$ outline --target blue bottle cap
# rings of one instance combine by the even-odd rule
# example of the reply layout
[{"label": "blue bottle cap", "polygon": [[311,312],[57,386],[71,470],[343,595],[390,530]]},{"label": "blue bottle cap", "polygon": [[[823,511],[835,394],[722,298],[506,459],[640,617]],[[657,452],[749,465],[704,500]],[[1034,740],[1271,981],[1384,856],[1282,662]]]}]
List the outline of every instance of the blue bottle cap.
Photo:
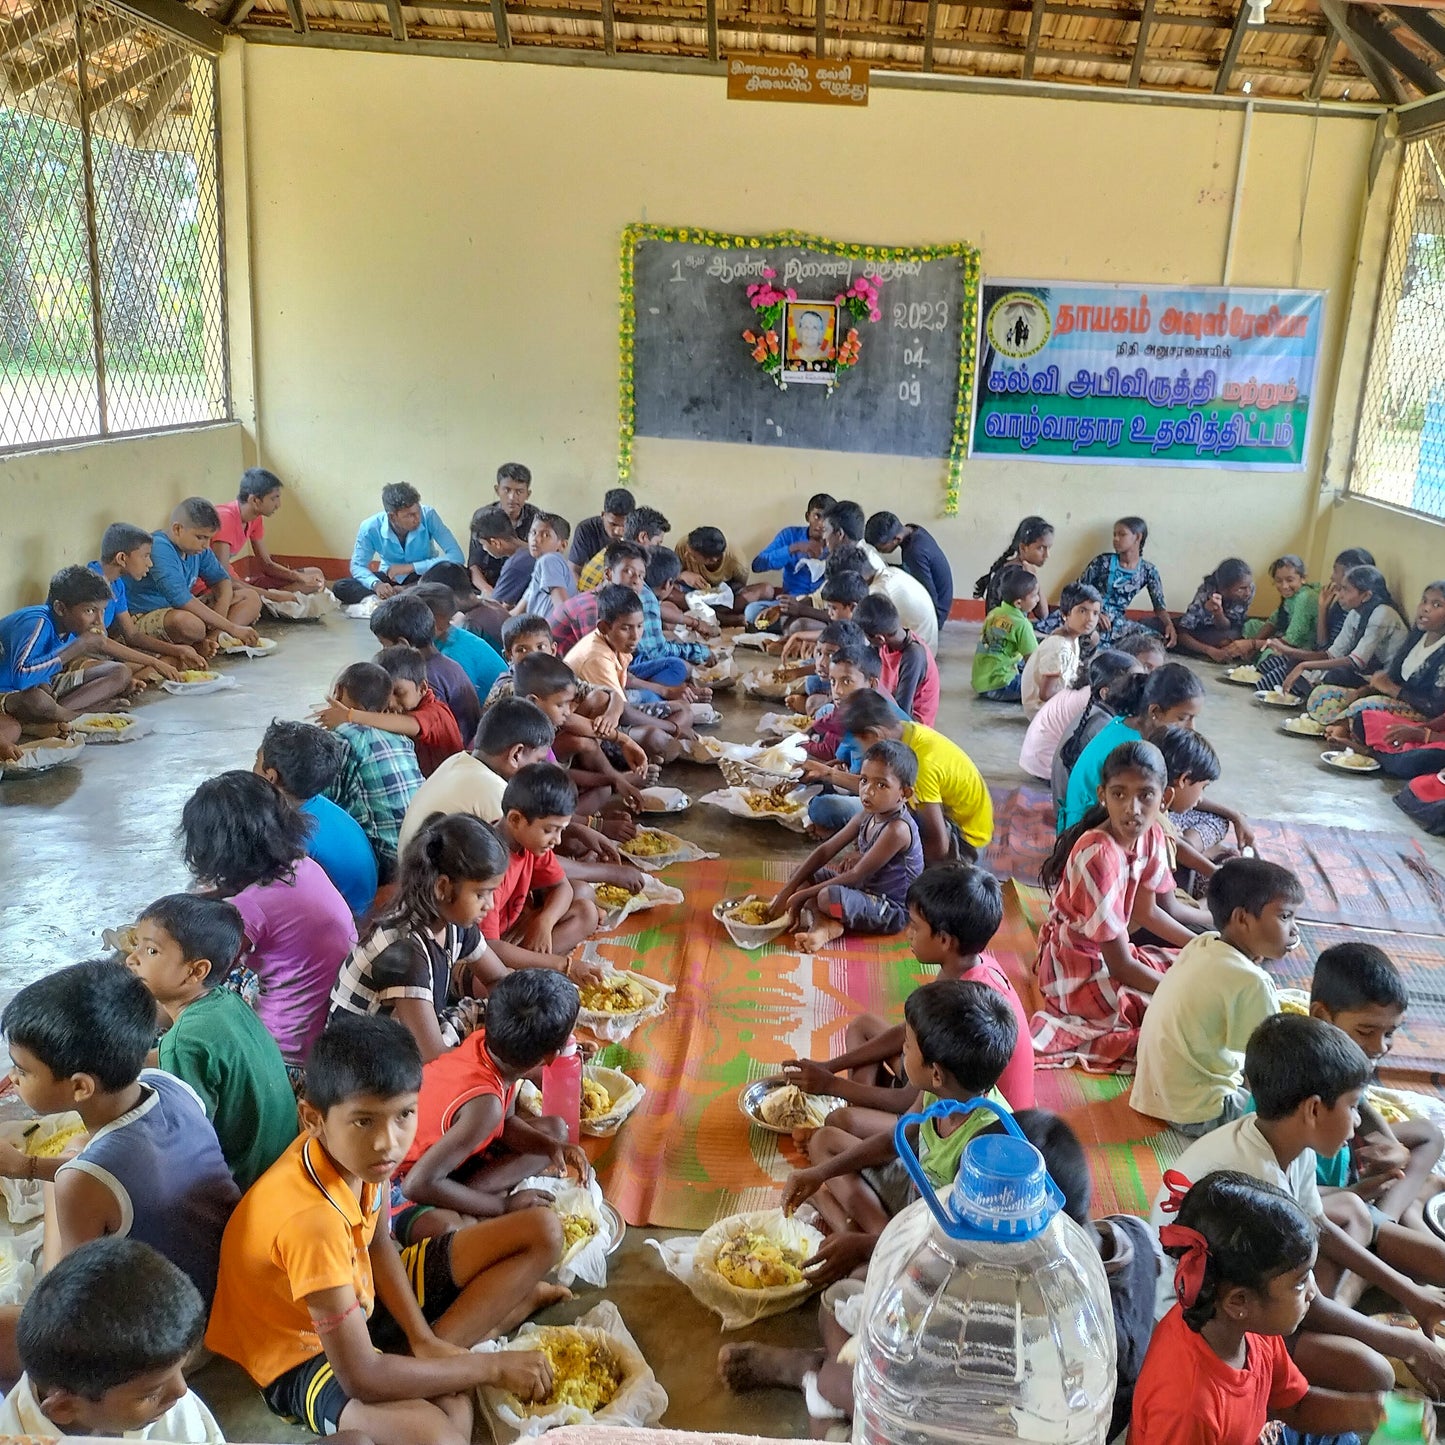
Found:
[{"label": "blue bottle cap", "polygon": [[1043,1158],[1034,1146],[1022,1139],[1005,1135],[987,1135],[971,1140],[964,1150],[961,1168],[950,1197],[950,1211],[975,1238],[1009,1241],[1027,1240],[1042,1232],[1059,1208],[1060,1196],[1048,1177]]}]

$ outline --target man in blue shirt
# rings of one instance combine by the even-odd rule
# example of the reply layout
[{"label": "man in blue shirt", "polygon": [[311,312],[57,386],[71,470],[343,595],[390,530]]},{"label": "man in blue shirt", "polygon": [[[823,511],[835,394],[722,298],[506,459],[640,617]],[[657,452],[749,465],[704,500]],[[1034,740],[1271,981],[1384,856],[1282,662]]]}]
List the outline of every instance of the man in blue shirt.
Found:
[{"label": "man in blue shirt", "polygon": [[938,625],[942,626],[948,619],[954,598],[954,583],[948,559],[936,541],[926,529],[916,524],[905,524],[893,513],[885,511],[872,514],[867,523],[864,540],[882,556],[901,548],[903,570],[913,577],[927,590],[933,603]]},{"label": "man in blue shirt", "polygon": [[32,736],[52,736],[64,731],[64,725],[126,692],[131,684],[130,668],[122,661],[101,660],[108,641],[101,621],[112,594],[106,581],[83,566],[73,565],[52,576],[46,604],[25,607],[0,619],[0,749],[19,741],[23,729]]},{"label": "man in blue shirt", "polygon": [[805,525],[785,527],[779,531],[771,543],[753,559],[751,569],[755,574],[781,570],[783,577],[781,591],[790,596],[805,596],[817,590],[818,581],[813,572],[806,564],[809,559],[822,559],[825,549],[822,539],[824,514],[834,505],[834,499],[826,494],[814,494],[807,503]]},{"label": "man in blue shirt", "polygon": [[153,534],[151,568],[145,576],[127,582],[127,599],[134,624],[143,636],[164,638],[172,643],[213,654],[219,634],[225,632],[251,647],[260,640],[253,626],[261,611],[261,595],[254,589],[235,582],[211,550],[211,540],[220,523],[215,507],[206,498],[190,497],[175,506],[166,529]]},{"label": "man in blue shirt", "polygon": [[378,865],[367,834],[350,814],[322,794],[336,781],[347,758],[346,744],[323,729],[303,722],[275,720],[266,729],[252,770],[269,780],[310,822],[307,853],[322,867],[356,918],[368,911],[378,889]]},{"label": "man in blue shirt", "polygon": [[[433,508],[422,504],[418,490],[407,483],[391,483],[381,489],[382,511],[365,520],[359,529],[350,564],[350,577],[334,584],[332,590],[339,601],[347,605],[357,604],[372,595],[384,600],[403,586],[411,585],[440,560],[466,565],[458,542]],[[379,559],[379,570],[372,571],[372,562]]]}]

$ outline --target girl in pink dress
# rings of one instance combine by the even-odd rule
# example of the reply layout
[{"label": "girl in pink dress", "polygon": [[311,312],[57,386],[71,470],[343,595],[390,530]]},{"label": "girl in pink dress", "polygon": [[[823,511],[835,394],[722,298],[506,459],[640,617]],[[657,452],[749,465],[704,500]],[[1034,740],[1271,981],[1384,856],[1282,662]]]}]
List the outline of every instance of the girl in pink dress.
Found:
[{"label": "girl in pink dress", "polygon": [[[1037,1064],[1043,1068],[1077,1064],[1094,1072],[1132,1072],[1141,1020],[1149,997],[1177,951],[1193,934],[1170,915],[1174,885],[1164,833],[1158,821],[1167,778],[1163,755],[1147,741],[1121,743],[1105,760],[1097,805],[1060,838],[1040,877],[1052,894],[1049,915],[1040,933],[1037,974],[1044,1001],[1031,1023]],[[1172,947],[1140,947],[1131,942],[1130,932],[1145,929]]]}]

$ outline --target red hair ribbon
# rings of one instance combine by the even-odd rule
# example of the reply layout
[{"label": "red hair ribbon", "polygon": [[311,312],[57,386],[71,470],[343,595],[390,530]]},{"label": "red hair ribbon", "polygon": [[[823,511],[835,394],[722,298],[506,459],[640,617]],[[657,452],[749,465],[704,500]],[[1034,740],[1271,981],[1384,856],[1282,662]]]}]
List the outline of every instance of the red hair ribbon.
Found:
[{"label": "red hair ribbon", "polygon": [[1160,1227],[1159,1235],[1161,1244],[1165,1249],[1180,1248],[1184,1251],[1177,1259],[1174,1278],[1174,1292],[1179,1301],[1187,1310],[1195,1304],[1203,1284],[1209,1256],[1208,1242],[1202,1234],[1186,1226],[1171,1224]]},{"label": "red hair ribbon", "polygon": [[1192,1181],[1176,1170],[1167,1170],[1163,1176],[1163,1183],[1168,1195],[1160,1204],[1161,1211],[1170,1214],[1177,1213],[1185,1196],[1192,1187]]}]

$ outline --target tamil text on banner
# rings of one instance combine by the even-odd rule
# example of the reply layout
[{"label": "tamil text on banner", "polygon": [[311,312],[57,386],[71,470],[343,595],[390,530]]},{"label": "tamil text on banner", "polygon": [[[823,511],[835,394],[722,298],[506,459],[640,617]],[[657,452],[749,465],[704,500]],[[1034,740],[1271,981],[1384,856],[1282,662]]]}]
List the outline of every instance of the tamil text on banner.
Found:
[{"label": "tamil text on banner", "polygon": [[991,280],[980,287],[979,345],[971,455],[1077,462],[1290,470],[1304,467],[1323,320],[1323,292],[1230,288],[1182,288]]},{"label": "tamil text on banner", "polygon": [[857,106],[867,106],[869,96],[869,65],[865,61],[785,55],[738,55],[729,57],[727,64],[727,95],[729,99],[775,101]]}]

